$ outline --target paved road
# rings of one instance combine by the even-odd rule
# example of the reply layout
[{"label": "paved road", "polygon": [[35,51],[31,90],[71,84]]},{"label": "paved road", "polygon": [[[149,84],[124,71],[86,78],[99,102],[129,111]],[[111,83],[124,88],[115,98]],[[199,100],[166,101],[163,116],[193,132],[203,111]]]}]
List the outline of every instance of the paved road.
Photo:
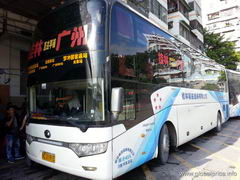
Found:
[{"label": "paved road", "polygon": [[[186,180],[190,179],[205,180],[213,179],[214,180],[240,180],[240,119],[233,119],[224,124],[222,132],[216,133],[212,131],[205,134],[182,146],[177,151],[170,154],[169,162],[165,165],[161,166],[152,161],[116,179],[118,180],[170,180],[168,179],[176,180],[181,179]],[[85,179],[64,173],[39,165],[32,168],[27,167],[23,161],[19,161],[15,164],[9,164],[2,160],[0,163],[0,180],[20,180],[18,179],[28,180],[32,179],[37,180],[71,180],[76,179],[83,180]]]}]

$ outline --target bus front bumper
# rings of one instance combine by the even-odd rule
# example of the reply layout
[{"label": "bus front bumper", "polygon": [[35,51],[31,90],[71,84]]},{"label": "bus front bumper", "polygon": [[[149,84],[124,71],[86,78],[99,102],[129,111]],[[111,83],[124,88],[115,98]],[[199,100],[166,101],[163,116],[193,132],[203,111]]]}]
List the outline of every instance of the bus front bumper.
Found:
[{"label": "bus front bumper", "polygon": [[[27,157],[28,155],[29,159],[37,163],[74,175],[92,179],[112,179],[112,166],[111,143],[108,144],[108,147],[106,152],[102,154],[95,155],[83,157],[78,157],[71,149],[64,147],[57,146],[36,142],[32,142],[30,146],[26,141]],[[54,163],[47,160],[43,160],[43,153],[50,154],[54,156]]]}]

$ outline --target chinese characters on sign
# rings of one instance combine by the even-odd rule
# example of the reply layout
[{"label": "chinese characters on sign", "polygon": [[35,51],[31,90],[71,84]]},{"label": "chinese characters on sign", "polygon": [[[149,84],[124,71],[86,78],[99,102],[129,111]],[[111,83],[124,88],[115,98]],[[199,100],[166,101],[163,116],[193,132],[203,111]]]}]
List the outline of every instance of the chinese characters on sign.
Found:
[{"label": "chinese characters on sign", "polygon": [[161,65],[170,65],[170,67],[176,68],[183,71],[184,69],[184,62],[181,60],[177,60],[174,58],[166,56],[168,55],[163,55],[165,54],[159,52],[158,55],[158,63]]},{"label": "chinese characters on sign", "polygon": [[28,67],[28,74],[32,74],[36,72],[36,70],[40,70],[38,71],[45,70],[51,68],[59,67],[63,66],[68,63],[69,64],[73,64],[73,65],[77,64],[81,64],[88,59],[88,53],[86,52],[82,53],[78,53],[66,55],[62,57],[54,59],[55,58],[44,60],[46,61],[42,61],[41,65],[39,61],[39,63],[36,63]]},{"label": "chinese characters on sign", "polygon": [[40,40],[34,43],[33,44],[29,52],[28,59],[30,60],[36,58],[40,56],[42,52],[50,50],[55,49],[55,51],[60,51],[61,47],[62,38],[67,37],[71,38],[71,44],[68,44],[72,47],[71,48],[78,46],[86,45],[86,42],[84,30],[82,26],[78,27],[74,27],[73,30],[64,30],[60,33],[58,34],[57,38],[52,39],[44,42],[45,41]]},{"label": "chinese characters on sign", "polygon": [[39,57],[42,51],[42,49],[43,41],[41,40],[39,41],[38,41],[32,45],[32,46],[29,52],[28,58],[29,60],[37,57],[38,55]]},{"label": "chinese characters on sign", "polygon": [[71,45],[72,48],[76,46],[76,42],[77,44],[77,46],[84,45],[86,45],[85,36],[84,32],[83,27],[74,27],[71,37],[72,42]]},{"label": "chinese characters on sign", "polygon": [[168,57],[169,56],[164,55],[164,54],[159,52],[158,55],[158,60],[159,64],[165,65],[163,64],[168,65],[169,64]]},{"label": "chinese characters on sign", "polygon": [[73,64],[82,64],[83,62],[83,58],[86,59],[88,58],[88,54],[86,53],[81,53],[77,54],[73,54],[65,56],[63,56],[63,61],[73,61]]},{"label": "chinese characters on sign", "polygon": [[46,50],[54,49],[56,46],[56,39],[52,39],[48,41],[45,41],[44,44],[43,51],[48,51]]},{"label": "chinese characters on sign", "polygon": [[203,99],[207,99],[207,94],[199,93],[182,93],[182,99],[185,100],[192,100]]},{"label": "chinese characters on sign", "polygon": [[120,168],[124,167],[125,166],[129,165],[133,162],[133,158],[135,155],[134,151],[130,148],[124,148],[124,150],[123,148],[117,156],[115,160],[115,164],[117,164],[117,167]]},{"label": "chinese characters on sign", "polygon": [[37,62],[36,64],[34,64],[29,67],[28,68],[28,74],[30,74],[35,73],[36,69],[40,66],[39,65]]}]

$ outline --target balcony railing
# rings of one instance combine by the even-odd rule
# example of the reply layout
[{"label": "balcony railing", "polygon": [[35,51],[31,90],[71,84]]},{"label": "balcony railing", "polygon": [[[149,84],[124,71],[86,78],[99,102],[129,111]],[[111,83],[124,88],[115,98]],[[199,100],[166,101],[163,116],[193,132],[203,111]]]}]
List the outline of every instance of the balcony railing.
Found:
[{"label": "balcony railing", "polygon": [[188,20],[189,18],[189,12],[191,9],[188,4],[187,4],[185,0],[168,0],[168,14],[178,12],[178,11],[182,13]]},{"label": "balcony railing", "polygon": [[143,0],[139,2],[135,0],[127,0],[127,4],[128,4],[133,8],[142,14],[147,17],[149,13],[149,0]]},{"label": "balcony railing", "polygon": [[203,42],[199,40],[195,34],[191,32],[190,35],[190,42],[193,47],[197,49],[201,49],[199,50],[203,51]]},{"label": "balcony railing", "polygon": [[191,22],[190,20],[190,25],[193,29],[197,29],[199,32],[203,34],[203,26],[196,20],[192,20]]}]

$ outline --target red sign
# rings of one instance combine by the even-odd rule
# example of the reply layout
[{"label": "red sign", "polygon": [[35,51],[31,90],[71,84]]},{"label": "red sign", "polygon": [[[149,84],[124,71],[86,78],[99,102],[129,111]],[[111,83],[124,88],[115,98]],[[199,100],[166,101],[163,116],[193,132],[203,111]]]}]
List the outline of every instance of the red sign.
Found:
[{"label": "red sign", "polygon": [[168,56],[165,55],[159,52],[158,55],[158,60],[159,64],[165,65],[163,64],[168,65],[169,64],[169,60]]},{"label": "red sign", "polygon": [[158,52],[158,63],[162,65],[169,65],[170,67],[178,69],[183,71],[184,69],[184,61],[177,59],[177,60],[173,58],[163,54],[163,53]]},{"label": "red sign", "polygon": [[74,27],[71,37],[72,42],[71,45],[72,48],[76,46],[76,42],[77,44],[77,46],[84,45],[86,45],[85,36],[83,27]]},{"label": "red sign", "polygon": [[47,51],[55,48],[55,51],[59,51],[61,48],[61,42],[62,38],[67,37],[71,38],[71,45],[70,43],[71,48],[74,48],[76,46],[86,45],[86,42],[84,30],[82,26],[78,27],[74,27],[73,30],[64,30],[60,33],[59,33],[57,37],[57,41],[54,39],[43,42],[44,41],[40,40],[34,43],[33,44],[29,52],[28,59],[30,60],[40,56],[42,52],[43,51]]}]

